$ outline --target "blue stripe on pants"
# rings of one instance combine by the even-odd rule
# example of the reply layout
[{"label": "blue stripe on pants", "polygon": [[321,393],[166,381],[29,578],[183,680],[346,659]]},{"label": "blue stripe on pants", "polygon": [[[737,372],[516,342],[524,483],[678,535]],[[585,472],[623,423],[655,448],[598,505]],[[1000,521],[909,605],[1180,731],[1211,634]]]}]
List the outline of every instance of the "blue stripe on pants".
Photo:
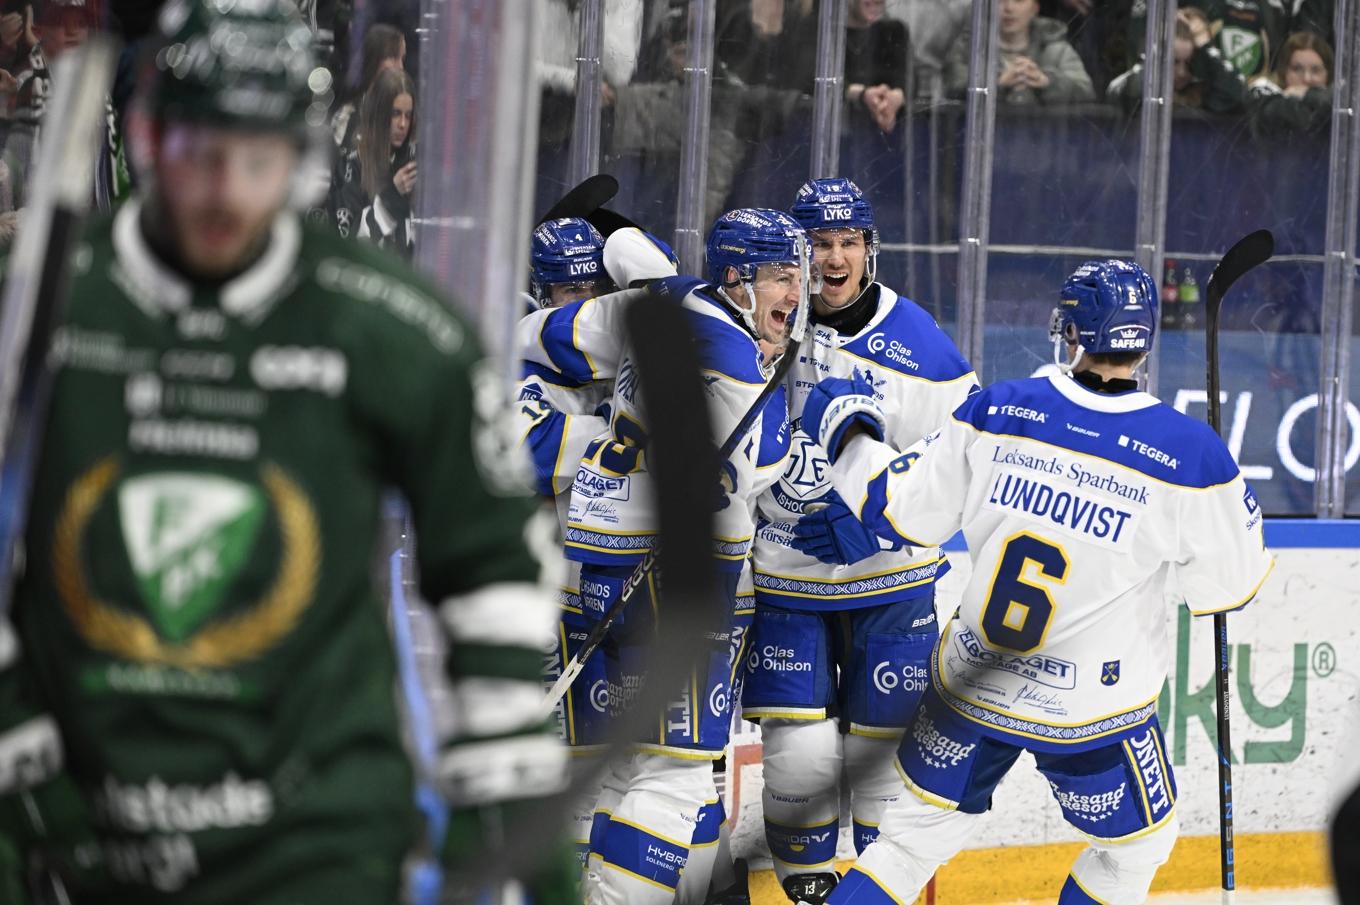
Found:
[{"label": "blue stripe on pants", "polygon": [[606,828],[603,843],[604,863],[671,889],[678,887],[680,873],[688,860],[688,847],[656,836],[640,828],[612,819]]}]

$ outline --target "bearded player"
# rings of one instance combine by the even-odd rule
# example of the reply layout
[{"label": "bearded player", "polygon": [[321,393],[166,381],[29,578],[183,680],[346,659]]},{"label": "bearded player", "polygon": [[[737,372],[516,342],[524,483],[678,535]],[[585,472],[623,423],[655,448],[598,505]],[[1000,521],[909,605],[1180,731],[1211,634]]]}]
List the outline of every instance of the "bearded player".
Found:
[{"label": "bearded player", "polygon": [[[437,606],[447,635],[456,729],[439,755],[437,778],[453,807],[446,852],[474,851],[521,807],[562,787],[566,751],[539,717],[541,651],[551,640],[556,610],[522,541],[529,502],[494,492],[500,463],[478,461],[472,404],[477,337],[428,284],[384,253],[305,226],[290,202],[327,74],[313,63],[310,35],[286,0],[229,4],[191,0],[164,9],[160,47],[146,71],[132,123],[146,192],[88,230],[76,251],[69,316],[55,345],[56,375],[12,624],[0,628],[0,861],[20,865],[31,848],[83,834],[90,838],[66,884],[77,902],[387,904],[399,900],[403,860],[418,841],[412,770],[398,721],[393,650],[370,580],[382,488],[396,485],[412,505],[422,596]],[[575,874],[564,844],[558,863],[538,880],[539,901],[572,901]]]}]

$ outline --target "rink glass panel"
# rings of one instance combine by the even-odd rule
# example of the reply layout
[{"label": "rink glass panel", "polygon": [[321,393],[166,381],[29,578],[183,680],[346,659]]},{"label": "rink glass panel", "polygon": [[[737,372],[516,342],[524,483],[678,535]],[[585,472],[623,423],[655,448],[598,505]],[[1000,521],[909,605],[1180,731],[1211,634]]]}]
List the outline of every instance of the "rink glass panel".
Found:
[{"label": "rink glass panel", "polygon": [[[956,335],[958,301],[956,296],[959,234],[959,200],[964,139],[964,110],[959,101],[917,93],[907,104],[891,131],[885,132],[858,107],[851,105],[844,114],[839,172],[855,180],[874,205],[881,243],[877,280],[922,305],[952,336]],[[922,83],[913,79],[913,86],[919,89]]]},{"label": "rink glass panel", "polygon": [[[1203,298],[1208,278],[1221,254],[1246,233],[1264,226],[1275,235],[1275,258],[1237,283],[1223,303],[1220,336],[1224,434],[1229,440],[1241,436],[1233,449],[1268,515],[1310,515],[1314,513],[1313,471],[1320,368],[1320,317],[1328,192],[1328,132],[1279,135],[1249,113],[1211,114],[1178,106],[1173,113],[1164,272],[1154,276],[1166,299],[1177,297],[1171,326],[1164,329],[1160,348],[1158,393],[1169,404],[1205,387]],[[1196,417],[1206,417],[1202,394],[1187,410]],[[1173,271],[1177,287],[1173,294],[1165,283]],[[1193,277],[1198,288],[1187,292],[1188,277]]]}]

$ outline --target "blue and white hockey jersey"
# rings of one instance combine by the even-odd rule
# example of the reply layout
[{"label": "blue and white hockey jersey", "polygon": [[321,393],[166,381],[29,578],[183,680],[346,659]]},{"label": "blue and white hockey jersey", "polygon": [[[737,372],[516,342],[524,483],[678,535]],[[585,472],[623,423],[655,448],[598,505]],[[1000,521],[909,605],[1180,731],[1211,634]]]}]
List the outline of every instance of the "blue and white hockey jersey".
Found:
[{"label": "blue and white hockey jersey", "polygon": [[[928,593],[945,564],[938,547],[882,543],[882,552],[850,565],[825,564],[789,546],[793,529],[808,504],[824,500],[832,489],[825,450],[800,427],[798,417],[811,387],[827,377],[849,377],[856,371],[870,379],[887,420],[887,443],[903,450],[943,423],[976,386],[975,374],[950,339],[921,307],[878,283],[868,291],[878,291],[878,309],[863,329],[850,336],[825,327],[815,324],[786,380],[794,416],[791,454],[784,474],[758,500],[761,523],[753,555],[757,602],[797,610],[844,610],[907,600]],[[846,498],[847,506],[859,502]]]},{"label": "blue and white hockey jersey", "polygon": [[933,546],[963,528],[974,567],[958,613],[944,631],[932,665],[932,682],[949,707],[996,735],[1035,750],[1074,751],[1109,743],[1138,728],[1152,716],[1170,662],[1167,601],[1176,586],[1193,614],[1204,615],[1242,607],[1256,594],[1274,564],[1263,543],[1262,511],[1226,448],[1210,428],[1139,392],[1109,395],[1093,392],[1065,375],[997,383],[968,399],[942,428],[903,454],[866,438],[852,439],[831,471],[835,487],[879,534],[913,546]]},{"label": "blue and white hockey jersey", "polygon": [[[590,444],[573,477],[565,538],[566,557],[577,562],[619,566],[635,565],[656,541],[654,493],[646,466],[646,423],[633,355],[624,345],[623,312],[636,293],[625,291],[534,314],[520,322],[520,339],[529,366],[562,386],[587,386],[596,381],[614,379],[611,433]],[[695,332],[715,438],[721,443],[756,401],[769,375],[755,341],[708,284],[695,278],[678,277],[657,281],[658,289],[680,299]],[[750,440],[740,445],[725,467],[721,490],[715,485],[715,556],[727,571],[740,571],[747,558],[755,527],[751,501],[762,481],[777,475],[782,458],[779,430],[785,419],[781,396],[775,395],[750,430]]]}]

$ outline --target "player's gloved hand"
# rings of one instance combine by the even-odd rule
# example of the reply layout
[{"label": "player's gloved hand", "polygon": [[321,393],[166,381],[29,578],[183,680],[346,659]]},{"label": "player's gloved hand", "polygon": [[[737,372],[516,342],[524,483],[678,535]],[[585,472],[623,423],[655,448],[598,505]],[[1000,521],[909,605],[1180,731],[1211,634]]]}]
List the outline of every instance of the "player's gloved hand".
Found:
[{"label": "player's gloved hand", "polygon": [[852,378],[828,378],[821,381],[810,391],[802,411],[802,430],[811,437],[815,438],[827,453],[829,461],[834,464],[839,455],[846,432],[851,426],[858,425],[880,442],[885,437],[886,423],[884,414],[876,401],[872,384],[856,370]]},{"label": "player's gloved hand", "polygon": [[795,525],[791,547],[824,563],[846,565],[858,562],[879,552],[881,548],[877,535],[861,522],[836,492],[823,499],[827,504],[825,508],[803,515]]}]

